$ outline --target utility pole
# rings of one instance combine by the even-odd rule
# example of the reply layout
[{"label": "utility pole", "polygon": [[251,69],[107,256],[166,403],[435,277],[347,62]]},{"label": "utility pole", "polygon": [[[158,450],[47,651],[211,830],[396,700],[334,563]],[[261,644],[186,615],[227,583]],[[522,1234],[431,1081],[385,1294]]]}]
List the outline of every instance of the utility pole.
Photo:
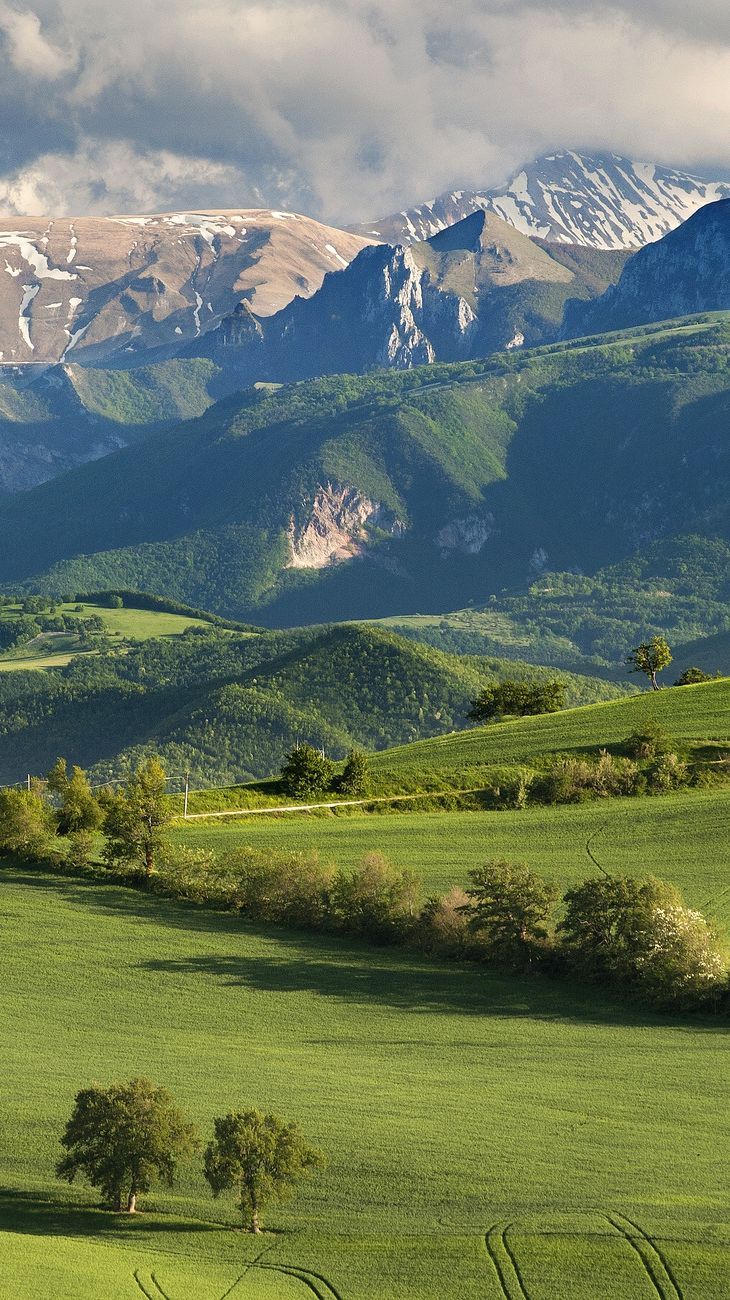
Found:
[{"label": "utility pole", "polygon": [[30,794],[31,790],[31,775],[29,772],[27,775],[27,790]]},{"label": "utility pole", "polygon": [[188,813],[189,782],[190,774],[188,770],[185,774],[184,806],[184,819],[187,819]]}]

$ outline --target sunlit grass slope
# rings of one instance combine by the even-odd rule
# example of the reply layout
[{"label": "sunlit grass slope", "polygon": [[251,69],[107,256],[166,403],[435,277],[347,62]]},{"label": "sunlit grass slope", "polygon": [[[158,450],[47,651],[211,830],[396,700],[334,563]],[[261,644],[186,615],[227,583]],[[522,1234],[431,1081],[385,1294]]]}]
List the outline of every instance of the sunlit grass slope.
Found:
[{"label": "sunlit grass slope", "polygon": [[[313,1295],[344,1300],[497,1300],[519,1295],[508,1262],[514,1258],[531,1300],[651,1300],[658,1277],[668,1300],[727,1300],[730,1229],[726,1194],[728,1057],[720,1024],[662,1018],[611,1005],[592,992],[545,980],[519,980],[392,951],[254,929],[239,921],[117,889],[91,886],[5,869],[2,882],[3,977],[0,995],[2,1225],[0,1292],[21,1300],[113,1300],[160,1294],[176,1300],[221,1297],[233,1285],[246,1300],[305,1300]],[[203,1126],[228,1106],[265,1105],[295,1120],[329,1152],[329,1169],[298,1200],[269,1217],[275,1233],[256,1243],[219,1227],[234,1207],[211,1202],[197,1167],[184,1168],[176,1193],[155,1193],[152,1211],[131,1222],[79,1209],[94,1199],[81,1190],[58,1188],[53,1175],[60,1131],[79,1085],[143,1072],[168,1085]]]}]

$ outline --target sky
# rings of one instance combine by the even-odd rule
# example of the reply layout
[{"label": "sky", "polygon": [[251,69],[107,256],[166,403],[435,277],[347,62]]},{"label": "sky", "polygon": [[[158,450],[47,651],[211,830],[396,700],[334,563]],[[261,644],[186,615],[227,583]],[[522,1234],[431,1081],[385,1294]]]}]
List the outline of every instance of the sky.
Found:
[{"label": "sky", "polygon": [[533,0],[106,0],[0,0],[0,213],[23,215],[96,215],[202,208],[278,207],[301,211],[334,224],[371,220],[451,189],[498,185],[539,153],[565,148],[611,151],[718,176],[730,176],[730,5],[724,0],[556,0],[550,5]]}]

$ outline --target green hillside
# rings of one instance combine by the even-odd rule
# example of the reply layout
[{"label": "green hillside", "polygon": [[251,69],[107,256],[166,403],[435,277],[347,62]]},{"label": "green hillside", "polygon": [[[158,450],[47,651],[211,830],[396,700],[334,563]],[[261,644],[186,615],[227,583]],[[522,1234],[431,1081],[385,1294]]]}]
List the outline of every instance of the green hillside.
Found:
[{"label": "green hillside", "polygon": [[[52,1294],[62,1300],[125,1300],[141,1293],[204,1300],[233,1288],[253,1300],[298,1300],[313,1295],[344,1300],[505,1300],[494,1261],[514,1260],[533,1300],[633,1300],[660,1292],[650,1278],[660,1279],[671,1300],[727,1300],[729,1234],[725,1183],[727,1058],[721,1026],[632,1011],[560,981],[521,979],[323,937],[299,937],[132,892],[15,871],[3,868],[3,925],[14,941],[7,945],[2,991],[0,1103],[3,1111],[0,1290],[21,1300]],[[125,1221],[94,1209],[94,1193],[58,1185],[53,1172],[60,1133],[79,1086],[143,1072],[168,1086],[208,1136],[212,1115],[258,1103],[294,1120],[329,1153],[329,1168],[292,1202],[270,1215],[271,1234],[256,1242],[230,1230],[236,1208],[210,1199],[197,1165],[185,1164],[175,1191],[156,1190],[143,1213]]]},{"label": "green hillside", "polygon": [[[508,585],[522,589],[544,570],[594,572],[638,553],[648,536],[723,536],[727,529],[722,433],[728,410],[727,318],[720,314],[614,336],[453,365],[358,377],[342,376],[226,398],[201,416],[41,486],[0,508],[0,581],[30,580],[54,593],[120,586],[151,589],[217,612],[275,625],[437,610],[482,603]],[[690,630],[686,613],[684,637],[719,632],[717,609],[713,609]],[[312,568],[307,543],[316,536],[321,551]],[[328,564],[348,550],[370,558]]]},{"label": "green hillside", "polygon": [[[264,776],[279,768],[283,755],[298,739],[322,746],[339,758],[353,745],[377,748],[465,726],[465,712],[483,684],[513,674],[535,680],[561,677],[569,702],[614,698],[628,688],[549,669],[491,659],[467,660],[422,647],[382,630],[349,626],[277,632],[239,632],[198,625],[179,635],[128,643],[122,655],[115,648],[78,658],[57,672],[0,672],[0,780],[15,781],[27,771],[45,772],[60,751],[71,761],[92,768],[98,781],[121,774],[143,752],[157,748],[176,778],[189,769],[196,785],[206,786]],[[134,610],[109,611],[110,615],[133,620]],[[141,610],[136,622],[152,616]]]},{"label": "green hillside", "polygon": [[730,738],[730,678],[707,684],[663,690],[657,693],[645,690],[622,700],[581,707],[557,713],[517,719],[423,741],[374,756],[373,767],[380,789],[397,790],[461,787],[478,783],[480,771],[492,764],[528,763],[544,754],[595,751],[601,747],[616,746],[649,720],[657,720],[677,742],[728,742]]}]

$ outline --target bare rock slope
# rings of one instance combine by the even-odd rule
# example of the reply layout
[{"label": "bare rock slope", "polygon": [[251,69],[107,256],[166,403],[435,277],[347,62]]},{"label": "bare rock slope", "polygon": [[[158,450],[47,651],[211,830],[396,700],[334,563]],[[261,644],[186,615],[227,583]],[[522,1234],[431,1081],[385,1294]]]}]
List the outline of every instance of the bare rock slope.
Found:
[{"label": "bare rock slope", "polygon": [[300,215],[261,209],[98,218],[58,219],[31,217],[0,221],[0,365],[52,364],[71,359],[80,363],[130,362],[158,349],[170,351],[207,331],[244,299],[260,317],[277,312],[295,296],[306,297],[318,290],[326,272],[345,267],[372,239],[332,228]]}]

